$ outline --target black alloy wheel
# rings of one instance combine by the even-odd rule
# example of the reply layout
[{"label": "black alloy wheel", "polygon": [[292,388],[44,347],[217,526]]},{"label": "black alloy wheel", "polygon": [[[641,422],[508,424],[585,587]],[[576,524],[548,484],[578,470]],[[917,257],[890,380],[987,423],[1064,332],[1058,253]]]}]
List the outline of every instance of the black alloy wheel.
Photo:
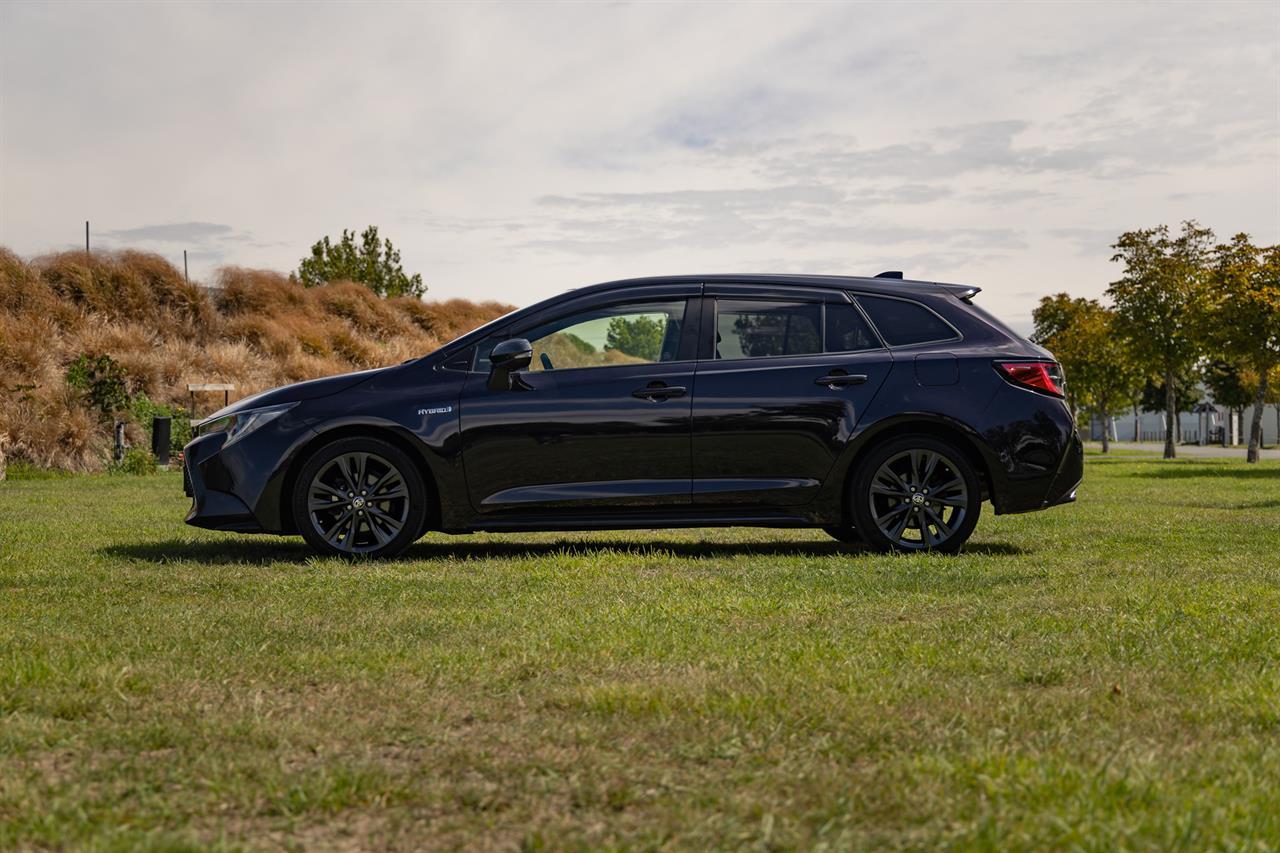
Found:
[{"label": "black alloy wheel", "polygon": [[324,446],[306,462],[296,481],[293,498],[293,514],[299,531],[311,546],[324,553],[342,556],[390,557],[400,552],[419,537],[425,525],[427,504],[426,489],[418,469],[402,450],[384,441],[367,438],[346,438]]},{"label": "black alloy wheel", "polygon": [[872,450],[860,464],[853,480],[852,502],[855,525],[871,547],[883,551],[937,551],[951,553],[958,551],[973,532],[981,510],[981,490],[974,467],[960,450],[946,442],[927,436],[904,436]]}]

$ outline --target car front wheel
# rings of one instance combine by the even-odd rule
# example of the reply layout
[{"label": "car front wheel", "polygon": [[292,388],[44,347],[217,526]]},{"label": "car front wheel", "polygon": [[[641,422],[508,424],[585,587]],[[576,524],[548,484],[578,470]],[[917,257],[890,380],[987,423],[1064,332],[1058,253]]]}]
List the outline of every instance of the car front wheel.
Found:
[{"label": "car front wheel", "polygon": [[852,504],[855,526],[871,547],[883,551],[924,551],[957,552],[974,531],[981,508],[981,489],[976,471],[963,453],[947,442],[927,436],[904,436],[873,449],[859,464],[852,483]]},{"label": "car front wheel", "polygon": [[353,437],[338,440],[321,448],[304,465],[294,486],[293,511],[298,530],[311,546],[322,553],[341,556],[390,557],[401,552],[418,537],[425,524],[427,508],[426,486],[416,466],[406,453],[393,445],[378,439]]}]

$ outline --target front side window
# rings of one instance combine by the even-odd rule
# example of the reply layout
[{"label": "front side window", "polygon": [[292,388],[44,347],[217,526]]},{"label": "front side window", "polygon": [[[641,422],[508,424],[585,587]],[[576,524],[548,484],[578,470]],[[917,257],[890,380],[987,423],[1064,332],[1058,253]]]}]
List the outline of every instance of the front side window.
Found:
[{"label": "front side window", "polygon": [[735,359],[822,353],[821,325],[822,307],[820,303],[794,303],[753,300],[717,299],[715,358],[720,359]]},{"label": "front side window", "polygon": [[954,340],[958,337],[957,332],[936,314],[921,304],[901,299],[858,295],[857,299],[889,346],[901,346],[931,342]]},{"label": "front side window", "polygon": [[[533,359],[528,370],[535,371],[613,366],[670,361],[677,358],[687,301],[679,299],[611,306],[583,311],[542,324],[516,336],[528,338],[533,348]],[[490,370],[487,355],[499,338],[494,338],[480,344],[475,370],[483,372]]]}]

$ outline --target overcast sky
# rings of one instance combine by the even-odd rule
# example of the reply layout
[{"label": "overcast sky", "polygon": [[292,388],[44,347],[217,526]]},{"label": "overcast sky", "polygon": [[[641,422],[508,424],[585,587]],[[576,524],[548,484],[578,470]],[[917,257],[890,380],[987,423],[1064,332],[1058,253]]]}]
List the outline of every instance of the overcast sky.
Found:
[{"label": "overcast sky", "polygon": [[1195,217],[1224,235],[1246,230],[1263,242],[1280,242],[1280,2],[1144,4],[574,4],[450,5],[14,3],[0,0],[0,243],[27,256],[83,243],[83,221],[92,220],[95,246],[154,249],[179,263],[188,248],[194,276],[210,281],[222,263],[291,270],[318,237],[374,223],[401,248],[406,269],[423,273],[431,298],[494,298],[520,305],[593,281],[652,274],[763,271],[863,274],[901,268],[911,277],[978,284],[984,306],[1025,330],[1037,297],[1054,291],[1098,296],[1118,273],[1107,248],[1120,231]]}]

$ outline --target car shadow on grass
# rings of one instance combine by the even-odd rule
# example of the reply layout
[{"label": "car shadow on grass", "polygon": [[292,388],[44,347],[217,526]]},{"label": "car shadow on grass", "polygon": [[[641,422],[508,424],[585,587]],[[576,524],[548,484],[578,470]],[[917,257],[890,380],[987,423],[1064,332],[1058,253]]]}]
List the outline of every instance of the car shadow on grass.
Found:
[{"label": "car shadow on grass", "polygon": [[[621,539],[581,540],[569,539],[533,542],[517,540],[505,541],[456,539],[452,541],[418,541],[399,556],[396,561],[430,560],[445,561],[499,559],[530,559],[561,554],[584,554],[602,551],[618,551],[641,556],[659,554],[692,559],[743,556],[877,557],[866,546],[842,544],[834,541],[704,542],[681,540],[629,540]],[[177,540],[116,544],[99,549],[98,553],[112,558],[160,564],[190,562],[212,565],[302,563],[317,557],[303,542],[292,539],[253,540],[197,541]],[[1021,556],[1028,552],[1009,543],[969,543],[962,554],[973,556]]]}]

